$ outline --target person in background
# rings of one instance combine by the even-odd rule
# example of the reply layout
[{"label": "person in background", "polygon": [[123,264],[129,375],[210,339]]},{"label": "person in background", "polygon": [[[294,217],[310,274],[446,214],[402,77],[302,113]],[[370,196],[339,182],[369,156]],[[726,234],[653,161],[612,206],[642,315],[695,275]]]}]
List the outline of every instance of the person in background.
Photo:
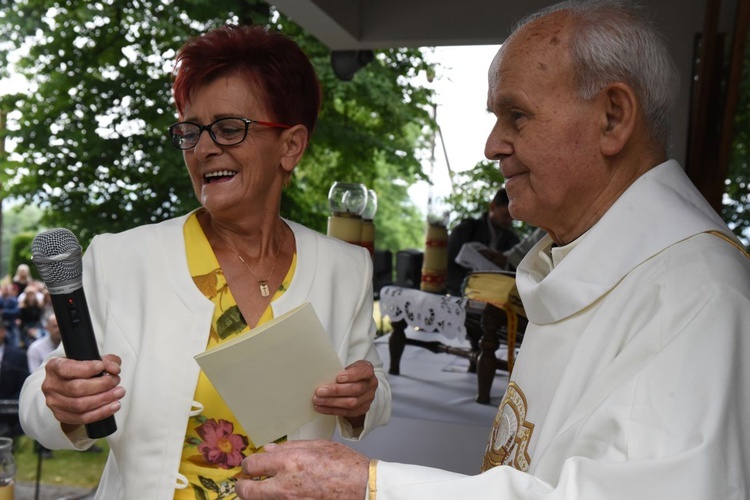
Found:
[{"label": "person in background", "polygon": [[19,303],[23,301],[28,293],[34,293],[38,302],[42,304],[44,300],[44,295],[43,291],[46,287],[43,281],[32,279],[27,284],[23,291],[18,295]]},{"label": "person in background", "polygon": [[486,143],[485,156],[499,162],[514,218],[543,229],[547,233],[520,263],[515,280],[529,320],[520,352],[491,432],[480,475],[469,476],[428,467],[373,461],[343,445],[321,441],[284,443],[244,460],[245,477],[235,487],[240,498],[372,499],[657,500],[747,499],[750,494],[750,335],[750,259],[731,231],[693,185],[677,161],[669,159],[667,143],[678,78],[661,34],[642,10],[621,0],[569,1],[545,9],[522,22],[500,48],[489,70],[488,109],[497,117]]},{"label": "person in background", "polygon": [[14,347],[19,347],[19,343],[20,339],[17,321],[20,311],[17,296],[13,284],[9,282],[3,282],[0,286],[0,307],[3,325],[6,329],[6,343]]},{"label": "person in background", "polygon": [[[12,407],[16,406],[23,384],[29,374],[26,353],[20,349],[6,343],[6,327],[0,323],[0,400]],[[23,434],[19,419],[18,413],[10,412],[0,412],[0,436],[15,438]]]},{"label": "person in background", "polygon": [[492,259],[497,265],[509,271],[515,271],[520,264],[521,261],[534,245],[544,237],[546,233],[542,228],[536,228],[519,242],[509,249],[496,255],[488,254],[488,258]]},{"label": "person in background", "polygon": [[56,316],[53,314],[43,320],[42,324],[45,334],[30,344],[26,352],[28,363],[29,372],[32,372],[41,366],[45,358],[57,348],[61,342],[61,336]]},{"label": "person in background", "polygon": [[42,295],[41,303],[42,311],[42,317],[47,318],[54,313],[54,307],[53,307],[51,295],[45,283],[41,282],[40,291]]},{"label": "person in background", "polygon": [[33,283],[29,283],[24,291],[19,298],[19,312],[17,321],[20,337],[19,345],[24,349],[27,349],[31,343],[37,339],[42,332],[41,323],[44,311],[41,301],[43,297],[42,293],[38,291],[36,287]]},{"label": "person in background", "polygon": [[512,226],[512,218],[508,209],[509,198],[505,189],[499,189],[488,205],[488,209],[477,219],[466,219],[461,222],[450,232],[448,244],[448,263],[446,273],[446,291],[453,295],[460,295],[464,279],[471,270],[456,262],[456,258],[465,244],[473,242],[480,243],[486,247],[480,252],[487,258],[491,260],[520,241]]},{"label": "person in background", "polygon": [[[368,250],[339,241],[280,217],[282,191],[305,152],[316,124],[320,105],[320,86],[312,65],[295,41],[262,27],[226,25],[189,40],[178,52],[173,90],[179,121],[168,129],[171,145],[181,150],[200,207],[189,214],[157,224],[95,237],[83,256],[83,282],[103,361],[67,360],[59,348],[30,377],[21,395],[21,412],[25,433],[50,449],[86,449],[94,442],[85,436],[84,424],[114,415],[119,429],[109,437],[110,452],[95,498],[203,499],[232,498],[242,458],[260,451],[200,369],[193,356],[235,338],[304,303],[310,301],[344,367],[332,383],[319,386],[309,400],[320,417],[280,439],[331,438],[337,426],[342,437],[356,441],[390,420],[390,388],[373,343],[376,331],[372,297],[372,263]],[[263,384],[263,380],[237,380],[238,384]],[[109,376],[93,377],[104,370]]]},{"label": "person in background", "polygon": [[12,279],[12,283],[15,289],[16,296],[20,296],[24,291],[26,287],[32,280],[30,268],[27,264],[22,263],[17,266],[16,271]]}]

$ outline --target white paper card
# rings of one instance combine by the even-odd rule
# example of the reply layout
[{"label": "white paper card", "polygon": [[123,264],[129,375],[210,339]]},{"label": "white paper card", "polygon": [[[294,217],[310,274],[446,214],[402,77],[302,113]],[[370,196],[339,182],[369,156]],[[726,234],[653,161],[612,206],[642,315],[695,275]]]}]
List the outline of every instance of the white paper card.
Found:
[{"label": "white paper card", "polygon": [[322,384],[334,382],[336,375],[343,367],[317,315],[309,301],[300,306],[257,327],[244,335],[215,347],[195,356],[197,362],[243,427],[255,446],[259,447],[283,436],[318,418],[336,418],[321,415],[314,411],[312,399],[315,388]]},{"label": "white paper card", "polygon": [[478,242],[469,242],[464,244],[463,244],[455,259],[455,262],[462,266],[470,269],[474,271],[484,271],[501,270],[502,268],[481,254],[480,251],[488,248],[486,246]]}]

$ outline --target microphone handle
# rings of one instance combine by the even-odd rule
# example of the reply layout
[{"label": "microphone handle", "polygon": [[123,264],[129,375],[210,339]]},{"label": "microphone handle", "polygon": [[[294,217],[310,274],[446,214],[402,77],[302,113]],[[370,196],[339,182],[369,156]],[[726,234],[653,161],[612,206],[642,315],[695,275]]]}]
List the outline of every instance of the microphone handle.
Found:
[{"label": "microphone handle", "polygon": [[[82,287],[71,292],[50,294],[54,312],[57,319],[65,352],[68,358],[81,361],[101,359],[98,349],[84,292]],[[114,416],[110,416],[100,420],[85,425],[88,438],[95,439],[105,437],[115,432],[117,428]]]},{"label": "microphone handle", "polygon": [[100,420],[86,424],[85,425],[87,436],[91,439],[97,439],[109,436],[117,430],[117,427],[114,415],[112,415]]}]

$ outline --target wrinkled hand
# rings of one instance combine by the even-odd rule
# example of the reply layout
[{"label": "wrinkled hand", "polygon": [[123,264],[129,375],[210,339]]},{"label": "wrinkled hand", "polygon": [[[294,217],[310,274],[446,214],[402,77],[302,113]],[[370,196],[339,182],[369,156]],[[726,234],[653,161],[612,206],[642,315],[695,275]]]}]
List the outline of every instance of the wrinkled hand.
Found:
[{"label": "wrinkled hand", "polygon": [[335,383],[322,385],[316,389],[313,398],[313,402],[316,412],[327,415],[345,416],[355,428],[361,426],[364,421],[364,416],[369,409],[375,397],[378,382],[373,366],[369,361],[359,360],[338,373]]},{"label": "wrinkled hand", "polygon": [[[266,445],[263,452],[252,454],[243,460],[242,467],[246,479],[240,479],[235,485],[235,492],[241,500],[254,499],[272,499],[347,500],[351,499],[362,500],[365,496],[368,477],[369,458],[339,443],[326,440],[290,441],[279,445],[273,444]],[[255,480],[250,478],[266,478],[261,480]]]},{"label": "wrinkled hand", "polygon": [[[46,403],[58,421],[72,427],[97,421],[112,415],[120,409],[120,400],[125,394],[124,388],[118,386],[121,360],[117,355],[105,355],[102,360],[90,361],[78,361],[66,358],[52,358],[45,366],[46,375],[41,387],[46,399]],[[103,373],[102,377],[97,375]]]}]

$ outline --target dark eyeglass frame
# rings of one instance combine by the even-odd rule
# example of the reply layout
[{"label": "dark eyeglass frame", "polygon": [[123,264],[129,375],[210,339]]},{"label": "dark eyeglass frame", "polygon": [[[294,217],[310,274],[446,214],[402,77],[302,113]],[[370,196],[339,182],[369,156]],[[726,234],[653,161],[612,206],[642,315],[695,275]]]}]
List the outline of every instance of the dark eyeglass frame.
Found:
[{"label": "dark eyeglass frame", "polygon": [[[178,122],[169,126],[168,130],[171,140],[173,146],[181,150],[189,150],[194,148],[198,143],[203,132],[208,130],[209,136],[216,145],[221,146],[233,146],[242,143],[246,138],[249,130],[252,125],[259,125],[274,128],[289,129],[291,126],[283,124],[239,117],[223,117],[207,125],[203,125],[193,122],[188,121]],[[228,143],[220,143],[213,130],[213,126],[225,120],[238,120],[244,123],[245,126],[244,133],[239,141]],[[195,143],[187,147],[183,147],[180,142],[184,135],[174,133],[175,128],[183,125],[191,125],[197,127],[198,131],[196,136]]]}]

